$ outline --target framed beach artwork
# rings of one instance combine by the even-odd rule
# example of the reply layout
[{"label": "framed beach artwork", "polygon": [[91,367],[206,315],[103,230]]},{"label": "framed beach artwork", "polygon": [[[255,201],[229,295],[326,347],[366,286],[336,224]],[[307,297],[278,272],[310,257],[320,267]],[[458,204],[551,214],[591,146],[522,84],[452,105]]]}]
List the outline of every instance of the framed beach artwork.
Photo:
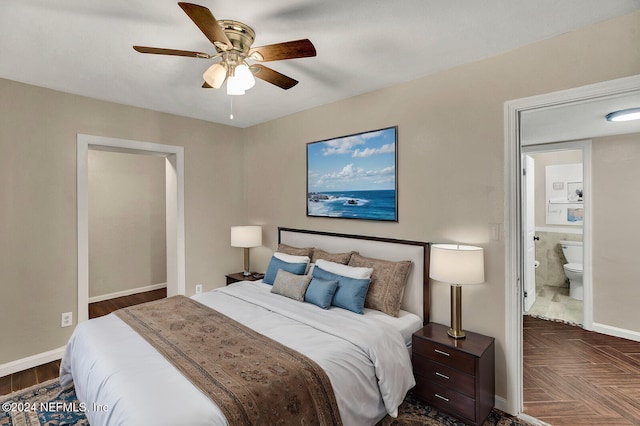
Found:
[{"label": "framed beach artwork", "polygon": [[397,126],[329,139],[307,144],[307,216],[388,221],[398,221],[397,202]]}]

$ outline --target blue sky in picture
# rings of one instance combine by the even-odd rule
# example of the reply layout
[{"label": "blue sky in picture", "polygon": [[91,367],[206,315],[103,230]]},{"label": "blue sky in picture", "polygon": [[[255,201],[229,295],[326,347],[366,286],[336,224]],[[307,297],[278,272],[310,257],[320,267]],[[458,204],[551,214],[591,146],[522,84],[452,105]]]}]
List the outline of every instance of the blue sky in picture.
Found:
[{"label": "blue sky in picture", "polygon": [[368,190],[395,190],[395,159],[396,127],[390,128],[307,144],[308,172],[308,192],[314,192]]}]

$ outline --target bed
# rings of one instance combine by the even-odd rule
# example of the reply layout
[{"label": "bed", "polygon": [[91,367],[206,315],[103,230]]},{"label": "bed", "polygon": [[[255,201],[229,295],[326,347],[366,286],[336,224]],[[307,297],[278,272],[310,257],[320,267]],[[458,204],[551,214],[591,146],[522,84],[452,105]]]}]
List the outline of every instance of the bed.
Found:
[{"label": "bed", "polygon": [[[228,317],[234,320],[229,327],[243,327],[240,337],[232,339],[234,347],[239,347],[238,340],[264,338],[265,342],[253,346],[275,347],[269,355],[277,358],[286,350],[292,353],[291,357],[318,366],[333,392],[327,399],[327,409],[313,421],[318,424],[373,425],[388,414],[394,416],[407,391],[415,385],[410,360],[411,334],[429,320],[428,278],[429,243],[285,228],[278,228],[278,251],[312,248],[334,260],[333,254],[356,253],[364,266],[339,266],[334,262],[319,258],[300,274],[289,274],[278,268],[274,284],[273,271],[282,261],[274,255],[264,280],[241,282],[175,301],[194,316],[192,327],[204,329],[204,334],[222,324],[219,317]],[[139,310],[115,313],[78,324],[71,338],[61,364],[61,384],[73,382],[79,401],[85,404],[87,418],[92,425],[166,424],[217,425],[252,423],[229,415],[224,401],[215,404],[200,384],[185,378],[185,370],[196,369],[205,364],[222,375],[226,374],[217,363],[233,356],[225,349],[200,351],[211,358],[193,360],[193,367],[181,367],[165,358],[167,352],[198,352],[175,344],[154,344],[152,337],[143,338],[136,330],[136,315],[146,314],[153,320],[169,322],[167,328],[173,328],[172,316],[180,316],[175,307],[165,300],[143,305]],[[281,283],[292,277],[293,281],[311,280],[314,284],[332,282],[321,275],[332,268],[346,268],[350,271],[367,269],[368,259],[410,264],[397,317],[365,307],[360,315],[350,307],[322,306],[274,293],[275,289],[289,289]],[[265,382],[252,401],[258,406],[280,391],[270,391],[275,382]],[[308,387],[312,398],[325,391],[314,385],[283,384],[287,391]],[[157,340],[164,341],[167,332],[154,324],[143,326],[153,330]],[[283,424],[287,424],[287,413],[273,409],[271,415]],[[251,380],[259,382],[266,376],[260,371],[251,369]],[[286,408],[310,405],[295,394],[296,403],[289,403]],[[199,335],[186,333],[191,340],[202,345]],[[270,367],[272,373],[287,374]],[[209,373],[208,380],[219,381]],[[280,254],[293,257],[297,254]],[[312,376],[306,373],[295,376]]]}]

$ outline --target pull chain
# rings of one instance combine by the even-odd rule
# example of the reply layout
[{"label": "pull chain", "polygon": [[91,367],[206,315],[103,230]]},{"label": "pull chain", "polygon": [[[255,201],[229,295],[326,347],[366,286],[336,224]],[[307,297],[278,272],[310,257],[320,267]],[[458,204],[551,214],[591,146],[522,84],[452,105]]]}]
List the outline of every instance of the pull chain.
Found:
[{"label": "pull chain", "polygon": [[230,119],[232,120],[234,119],[233,110],[233,96],[230,96]]}]

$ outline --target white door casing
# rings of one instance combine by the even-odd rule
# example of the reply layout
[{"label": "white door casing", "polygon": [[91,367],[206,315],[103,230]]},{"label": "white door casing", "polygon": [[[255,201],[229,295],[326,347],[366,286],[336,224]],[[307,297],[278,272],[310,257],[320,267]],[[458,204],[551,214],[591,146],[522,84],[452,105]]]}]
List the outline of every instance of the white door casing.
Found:
[{"label": "white door casing", "polygon": [[525,161],[523,185],[523,198],[525,216],[524,220],[525,224],[525,232],[524,239],[525,243],[524,276],[523,311],[528,312],[534,304],[536,297],[535,262],[535,178],[535,161],[533,157],[525,154]]},{"label": "white door casing", "polygon": [[138,154],[145,155],[158,155],[165,158],[166,192],[167,296],[185,294],[185,249],[184,226],[184,147],[110,138],[90,135],[77,134],[77,205],[78,261],[78,302],[77,323],[88,320],[89,271],[88,198],[88,150],[97,150]]},{"label": "white door casing", "polygon": [[[640,74],[571,89],[509,101],[504,103],[504,144],[505,166],[504,180],[505,192],[505,317],[505,353],[507,384],[507,395],[503,410],[513,415],[521,415],[523,407],[522,329],[522,305],[521,284],[523,260],[521,210],[520,194],[521,176],[520,114],[526,111],[587,102],[613,96],[640,92]],[[591,216],[588,211],[589,203],[585,203],[585,241],[590,240],[590,226],[587,222]],[[584,325],[586,329],[591,329],[593,321],[592,312],[585,312]],[[585,248],[584,265],[591,265],[591,252]],[[585,287],[585,305],[592,305],[591,294]],[[590,280],[591,272],[587,267],[584,272],[583,280]],[[584,158],[584,163],[591,162],[590,158]],[[585,193],[589,193],[585,187]]]}]

